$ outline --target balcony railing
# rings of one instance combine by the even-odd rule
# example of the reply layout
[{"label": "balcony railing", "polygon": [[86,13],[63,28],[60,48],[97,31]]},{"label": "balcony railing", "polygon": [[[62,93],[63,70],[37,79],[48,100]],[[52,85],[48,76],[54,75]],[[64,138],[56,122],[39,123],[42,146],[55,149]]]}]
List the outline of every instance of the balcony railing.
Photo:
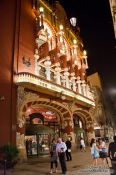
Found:
[{"label": "balcony railing", "polygon": [[16,83],[18,84],[25,83],[29,83],[34,85],[38,85],[36,86],[41,87],[55,92],[62,93],[62,95],[71,97],[76,100],[78,100],[87,104],[91,106],[95,106],[95,102],[92,100],[80,94],[75,92],[60,85],[59,85],[47,80],[35,75],[28,73],[22,72],[24,73],[18,73],[16,76]]}]

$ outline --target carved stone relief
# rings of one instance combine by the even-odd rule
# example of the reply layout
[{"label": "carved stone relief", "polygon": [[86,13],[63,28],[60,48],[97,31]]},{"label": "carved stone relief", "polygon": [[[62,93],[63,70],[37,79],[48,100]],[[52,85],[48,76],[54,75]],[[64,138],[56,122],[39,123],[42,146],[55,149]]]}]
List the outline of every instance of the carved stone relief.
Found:
[{"label": "carved stone relief", "polygon": [[24,134],[20,134],[18,131],[16,134],[16,140],[17,144],[16,142],[18,148],[21,149],[25,148],[25,138]]},{"label": "carved stone relief", "polygon": [[26,103],[30,102],[28,101],[33,101],[38,100],[39,96],[36,94],[31,92],[27,92],[23,89],[25,88],[21,86],[18,87],[17,96],[17,121],[19,128],[22,128],[24,126],[25,122],[25,115],[24,115],[22,110],[23,110],[24,105],[26,105]]}]

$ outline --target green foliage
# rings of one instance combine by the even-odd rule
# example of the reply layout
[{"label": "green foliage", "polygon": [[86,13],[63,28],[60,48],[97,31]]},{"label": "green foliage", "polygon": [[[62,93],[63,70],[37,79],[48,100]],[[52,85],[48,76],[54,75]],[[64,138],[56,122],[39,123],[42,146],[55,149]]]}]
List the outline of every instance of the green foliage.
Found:
[{"label": "green foliage", "polygon": [[19,153],[18,148],[14,145],[13,145],[7,144],[9,145],[5,145],[0,148],[0,152],[4,154],[7,161],[15,161],[17,158]]}]

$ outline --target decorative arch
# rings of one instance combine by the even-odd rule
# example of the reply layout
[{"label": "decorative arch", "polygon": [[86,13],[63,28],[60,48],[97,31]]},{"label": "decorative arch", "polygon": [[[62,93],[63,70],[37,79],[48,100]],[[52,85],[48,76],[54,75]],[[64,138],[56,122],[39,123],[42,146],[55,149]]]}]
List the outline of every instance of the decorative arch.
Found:
[{"label": "decorative arch", "polygon": [[73,115],[76,114],[78,114],[81,118],[85,119],[86,124],[91,123],[93,123],[93,120],[91,114],[87,111],[80,108],[81,109],[78,109],[74,111],[73,110]]},{"label": "decorative arch", "polygon": [[71,119],[72,114],[71,113],[71,112],[68,107],[68,106],[57,101],[51,100],[47,98],[40,98],[37,94],[30,92],[26,92],[23,87],[19,87],[18,98],[18,110],[17,115],[18,113],[17,120],[18,124],[21,129],[25,123],[25,116],[26,118],[25,114],[26,110],[31,106],[41,106],[51,109],[51,110],[56,112],[60,117],[61,115],[62,122],[64,119],[65,121],[67,117]]}]

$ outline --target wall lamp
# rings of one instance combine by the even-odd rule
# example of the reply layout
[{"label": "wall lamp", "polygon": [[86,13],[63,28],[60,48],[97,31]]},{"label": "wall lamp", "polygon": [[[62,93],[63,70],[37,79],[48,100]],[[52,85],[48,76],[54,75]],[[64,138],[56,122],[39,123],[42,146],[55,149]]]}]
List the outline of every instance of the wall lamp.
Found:
[{"label": "wall lamp", "polygon": [[5,97],[4,96],[0,96],[0,101],[4,101],[5,99]]}]

